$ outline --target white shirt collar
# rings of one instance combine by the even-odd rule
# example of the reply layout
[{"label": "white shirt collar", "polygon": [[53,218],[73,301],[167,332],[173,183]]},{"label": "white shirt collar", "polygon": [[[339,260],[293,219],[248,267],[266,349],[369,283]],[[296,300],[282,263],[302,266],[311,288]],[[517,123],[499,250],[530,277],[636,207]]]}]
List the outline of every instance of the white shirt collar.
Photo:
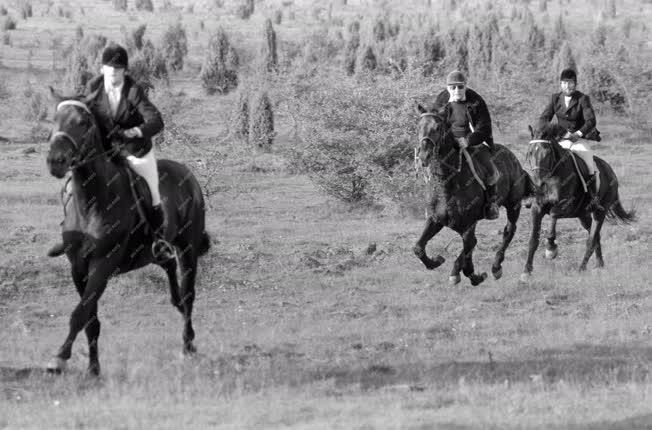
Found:
[{"label": "white shirt collar", "polygon": [[124,86],[124,81],[118,86],[113,86],[108,80],[104,80],[104,87],[107,94],[109,94],[111,90],[118,90],[118,94],[121,94],[123,86]]}]

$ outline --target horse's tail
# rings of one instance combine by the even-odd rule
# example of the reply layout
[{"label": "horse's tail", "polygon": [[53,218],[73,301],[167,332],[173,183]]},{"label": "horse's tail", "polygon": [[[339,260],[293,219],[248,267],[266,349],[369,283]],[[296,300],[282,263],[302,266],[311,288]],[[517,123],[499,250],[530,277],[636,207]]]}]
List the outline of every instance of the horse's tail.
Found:
[{"label": "horse's tail", "polygon": [[202,235],[201,242],[200,242],[198,255],[201,256],[205,255],[209,250],[211,245],[210,238],[209,234],[208,233],[204,231]]},{"label": "horse's tail", "polygon": [[613,222],[622,222],[628,224],[637,221],[636,213],[636,209],[633,205],[629,211],[625,210],[621,203],[619,199],[610,206],[608,210],[606,215],[609,220]]}]

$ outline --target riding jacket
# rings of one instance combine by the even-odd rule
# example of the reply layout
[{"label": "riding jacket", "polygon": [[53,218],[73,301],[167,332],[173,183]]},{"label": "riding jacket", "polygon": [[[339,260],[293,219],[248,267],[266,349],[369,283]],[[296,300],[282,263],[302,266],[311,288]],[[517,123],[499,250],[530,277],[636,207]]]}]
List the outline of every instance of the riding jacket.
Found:
[{"label": "riding jacket", "polygon": [[[164,125],[161,115],[157,108],[151,103],[142,87],[135,82],[128,74],[125,78],[120,99],[115,116],[111,112],[109,101],[104,85],[104,78],[102,74],[88,82],[85,91],[85,96],[90,97],[89,106],[98,120],[98,125],[104,138],[105,149],[110,150],[112,145],[119,143],[121,150],[140,158],[149,152],[152,148],[152,137],[163,129]],[[115,132],[128,129],[138,126],[142,133],[142,137],[127,138]]]},{"label": "riding jacket", "polygon": [[[467,99],[461,104],[464,104],[467,118],[473,128],[473,132],[469,132],[466,136],[470,146],[482,144],[484,141],[492,148],[494,143],[493,141],[491,118],[486,103],[478,93],[468,87],[465,94]],[[456,122],[454,116],[457,110],[452,103],[460,103],[448,101],[450,97],[447,90],[443,90],[429,106],[430,110],[441,114],[447,123],[452,126]]]},{"label": "riding jacket", "polygon": [[596,128],[596,117],[589,96],[578,91],[573,91],[568,107],[566,107],[563,92],[553,94],[540,116],[538,125],[540,128],[547,124],[556,116],[559,125],[565,129],[572,133],[580,131],[583,138],[591,140],[600,141],[599,131]]}]

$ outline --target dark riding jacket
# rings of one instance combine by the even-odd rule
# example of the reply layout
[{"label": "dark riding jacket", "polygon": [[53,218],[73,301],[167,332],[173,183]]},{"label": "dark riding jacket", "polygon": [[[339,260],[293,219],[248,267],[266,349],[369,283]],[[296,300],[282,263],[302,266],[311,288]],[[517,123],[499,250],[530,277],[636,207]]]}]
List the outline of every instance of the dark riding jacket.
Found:
[{"label": "dark riding jacket", "polygon": [[596,128],[596,118],[589,96],[576,90],[571,96],[568,108],[565,105],[563,92],[553,94],[540,116],[538,126],[540,128],[546,125],[556,116],[558,124],[565,129],[572,133],[578,131],[582,132],[582,137],[591,140],[601,141],[599,134]]},{"label": "dark riding jacket", "polygon": [[[103,74],[88,82],[85,91],[85,95],[90,98],[88,105],[95,115],[100,129],[105,140],[105,147],[108,151],[117,139],[121,145],[121,149],[137,157],[142,157],[152,149],[152,137],[161,131],[164,125],[160,112],[149,100],[143,88],[139,85],[127,74],[125,78],[120,100],[115,117],[111,113],[108,95],[105,90]],[[116,131],[116,127],[121,130],[137,127],[141,130],[143,137],[128,138],[115,134],[109,138],[109,133]]]},{"label": "dark riding jacket", "polygon": [[[466,136],[470,146],[478,145],[485,142],[491,147],[493,147],[493,142],[491,118],[486,103],[478,93],[468,87],[466,90],[466,99],[465,103],[467,116],[473,127],[474,131]],[[443,90],[429,106],[429,110],[436,112],[442,115],[449,126],[452,122],[453,109],[449,101],[450,97],[447,90]]]}]

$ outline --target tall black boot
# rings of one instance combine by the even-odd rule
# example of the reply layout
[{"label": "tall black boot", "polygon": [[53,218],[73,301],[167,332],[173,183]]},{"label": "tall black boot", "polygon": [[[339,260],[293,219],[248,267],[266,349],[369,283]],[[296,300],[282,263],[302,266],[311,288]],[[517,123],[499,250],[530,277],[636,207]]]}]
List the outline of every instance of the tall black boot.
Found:
[{"label": "tall black boot", "polygon": [[153,230],[154,240],[152,244],[152,253],[156,262],[162,263],[175,257],[175,252],[174,248],[165,238],[165,216],[161,204],[155,206],[153,205],[150,220],[150,224]]},{"label": "tall black boot", "polygon": [[497,219],[499,216],[499,208],[497,204],[496,184],[491,185],[487,184],[486,187],[486,195],[485,218],[491,220]]}]

